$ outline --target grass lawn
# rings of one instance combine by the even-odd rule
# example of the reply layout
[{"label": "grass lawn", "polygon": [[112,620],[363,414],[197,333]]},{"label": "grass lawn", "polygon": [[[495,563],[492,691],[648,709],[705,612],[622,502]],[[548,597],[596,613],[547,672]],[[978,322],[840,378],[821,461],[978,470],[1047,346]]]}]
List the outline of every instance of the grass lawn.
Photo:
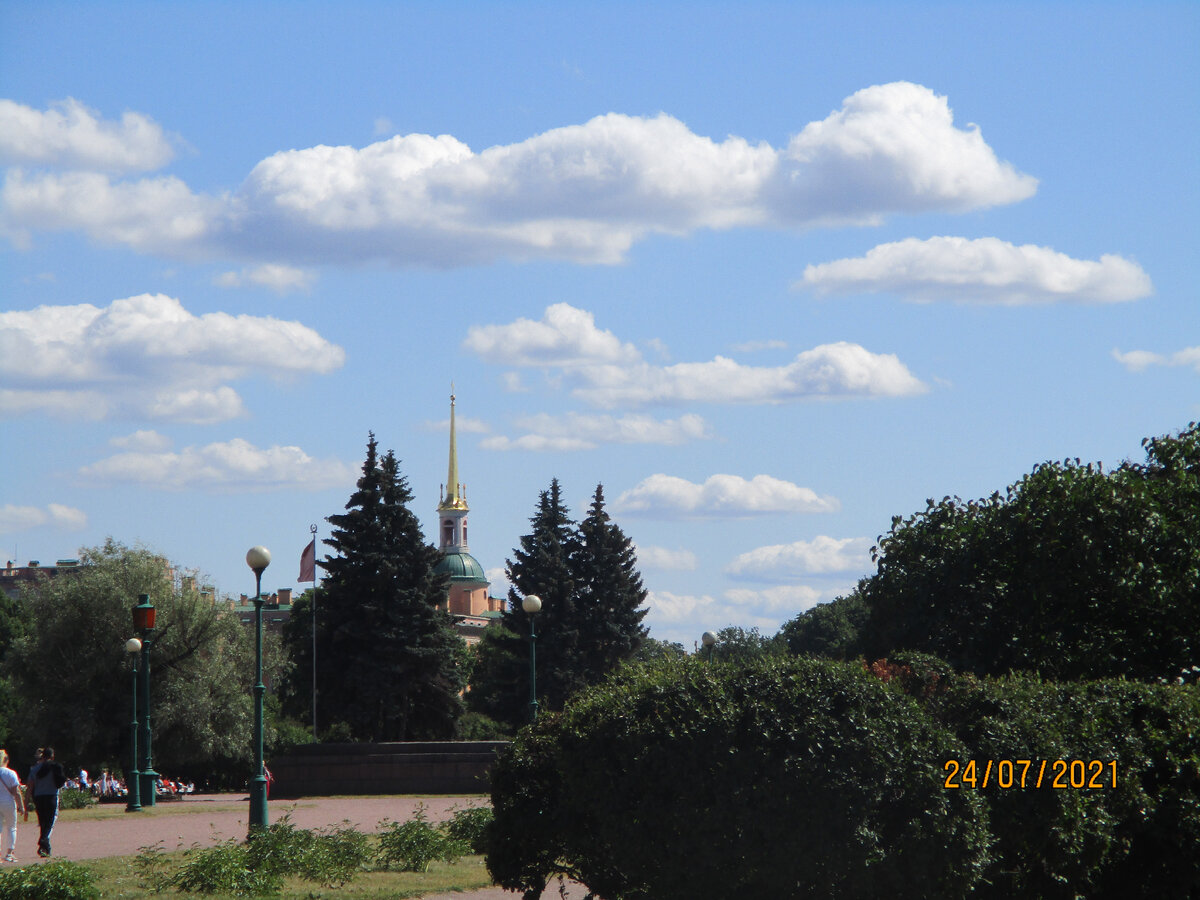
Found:
[{"label": "grass lawn", "polygon": [[[395,872],[361,872],[348,884],[335,887],[326,887],[296,878],[286,879],[282,894],[276,895],[284,900],[383,900],[387,898],[416,898],[427,894],[472,890],[493,884],[481,856],[467,856],[452,864],[434,862],[427,873]],[[180,893],[172,889],[157,893],[141,885],[134,855],[84,861],[79,864],[92,872],[104,900],[111,898],[199,897],[225,900],[225,895]],[[176,868],[183,863],[183,852],[162,854]]]}]

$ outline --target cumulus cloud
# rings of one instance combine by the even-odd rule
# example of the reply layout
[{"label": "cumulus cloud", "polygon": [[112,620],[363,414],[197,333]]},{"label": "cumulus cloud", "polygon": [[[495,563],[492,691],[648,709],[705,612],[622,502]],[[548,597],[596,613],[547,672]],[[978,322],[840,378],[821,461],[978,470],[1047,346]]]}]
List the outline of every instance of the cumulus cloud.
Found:
[{"label": "cumulus cloud", "polygon": [[817,495],[811,489],[765,475],[757,475],[749,480],[736,475],[718,474],[711,476],[701,485],[674,476],[654,474],[619,496],[613,510],[623,513],[668,518],[742,517],[778,513],[816,513],[837,511],[841,506],[835,497]]},{"label": "cumulus cloud", "polygon": [[102,120],[96,112],[73,98],[69,98],[41,111],[6,99],[0,99],[0,160],[11,164],[54,165],[63,167],[107,171],[145,171],[160,168],[170,161],[174,154],[171,144],[158,124],[143,114],[126,111],[119,122]]},{"label": "cumulus cloud", "polygon": [[9,173],[1,202],[6,232],[18,236],[30,229],[82,229],[96,239],[158,252],[236,256],[295,263],[383,260],[396,264],[458,266],[499,260],[558,259],[582,263],[619,263],[633,243],[651,234],[685,235],[700,229],[870,224],[896,213],[957,212],[1020,201],[1035,192],[1036,180],[999,161],[976,127],[956,128],[947,99],[920,85],[902,82],[864,88],[823,120],[805,125],[782,149],[732,136],[719,141],[697,134],[669,114],[641,117],[612,113],[536,135],[521,142],[475,151],[451,135],[400,134],[361,148],[321,146],[278,152],[258,162],[238,189],[215,196],[198,196],[174,179],[115,182],[105,176]]},{"label": "cumulus cloud", "polygon": [[181,179],[171,176],[128,182],[114,182],[108,176],[95,172],[31,173],[13,169],[7,173],[0,195],[0,230],[8,233],[21,243],[26,243],[30,230],[81,230],[101,244],[124,244],[143,251],[192,256],[204,254],[204,242],[216,227],[226,200],[195,195]]},{"label": "cumulus cloud", "polygon": [[63,530],[79,530],[87,526],[87,515],[79,509],[60,504],[52,503],[44,507],[32,506],[20,506],[9,504],[0,507],[0,533],[11,533],[20,532],[43,526],[50,525]]},{"label": "cumulus cloud", "polygon": [[724,403],[778,403],[804,399],[916,395],[928,389],[894,354],[876,354],[856,344],[844,342],[822,345],[799,353],[791,363],[773,367],[747,366],[721,355],[708,362],[692,362],[661,366],[645,361],[636,347],[597,327],[592,314],[563,303],[549,307],[539,323],[522,318],[508,325],[472,326],[463,346],[490,362],[555,370],[572,383],[574,395],[600,408],[697,402]]},{"label": "cumulus cloud", "polygon": [[257,285],[266,287],[280,294],[298,290],[308,290],[315,280],[315,273],[291,266],[275,264],[265,264],[259,266],[233,271],[225,272],[217,276],[213,282],[219,286],[234,288],[246,285]]},{"label": "cumulus cloud", "polygon": [[1136,350],[1123,353],[1115,348],[1112,352],[1113,357],[1130,371],[1140,372],[1151,366],[1174,367],[1190,367],[1200,373],[1200,347],[1191,347],[1180,350],[1168,355],[1142,350]]},{"label": "cumulus cloud", "polygon": [[628,367],[606,366],[589,367],[581,373],[588,382],[574,391],[578,397],[603,408],[620,405],[671,404],[694,402],[746,404],[776,403],[815,398],[836,398],[917,395],[928,389],[894,354],[876,354],[854,343],[839,342],[822,345],[799,353],[790,364],[772,367],[748,366],[719,355],[710,361],[658,367],[646,363]]},{"label": "cumulus cloud", "polygon": [[219,312],[197,316],[187,311],[179,300],[163,295],[145,294],[112,302],[106,309],[87,304],[39,307],[32,310],[0,313],[0,411],[13,414],[38,411],[96,419],[125,416],[203,423],[227,420],[245,412],[240,396],[227,383],[259,373],[277,378],[332,371],[343,364],[345,352],[299,322]]},{"label": "cumulus cloud", "polygon": [[336,459],[319,460],[312,458],[297,446],[275,446],[260,449],[242,438],[200,446],[191,446],[179,451],[142,449],[125,451],[83,467],[78,472],[85,482],[96,484],[132,484],[167,491],[194,490],[222,493],[242,491],[297,490],[313,491],[352,484],[356,476],[354,468]]},{"label": "cumulus cloud", "polygon": [[1150,295],[1154,289],[1148,275],[1135,263],[1115,255],[1104,255],[1097,261],[1075,259],[1046,247],[1031,245],[1018,246],[995,238],[972,239],[944,236],[922,240],[915,238],[879,245],[862,257],[842,259],[806,267],[800,286],[825,295],[892,291],[917,302],[948,301],[1010,305],[1062,302],[1110,303],[1134,300]]},{"label": "cumulus cloud", "polygon": [[112,438],[109,442],[111,446],[125,450],[154,452],[168,449],[172,444],[171,439],[153,430],[138,430],[128,435]]},{"label": "cumulus cloud", "polygon": [[648,620],[673,623],[694,619],[710,610],[716,602],[711,596],[705,595],[698,596],[678,594],[665,591],[649,591],[647,596]]},{"label": "cumulus cloud", "polygon": [[677,445],[710,437],[708,426],[702,417],[692,414],[683,415],[677,419],[656,419],[642,415],[611,416],[570,413],[564,415],[541,414],[522,418],[516,424],[527,433],[514,438],[499,435],[487,438],[480,445],[486,449],[503,450],[562,451],[591,449],[607,443]]},{"label": "cumulus cloud", "polygon": [[871,543],[867,538],[852,538],[838,539],[826,536],[819,536],[811,541],[798,541],[788,544],[765,546],[738,555],[725,569],[726,573],[735,577],[763,581],[788,581],[801,576],[864,571],[871,565],[869,550]]},{"label": "cumulus cloud", "polygon": [[570,368],[602,364],[620,365],[640,362],[640,352],[631,344],[621,342],[611,331],[596,328],[593,314],[565,303],[559,303],[547,307],[540,321],[520,318],[510,324],[471,326],[463,346],[489,362],[513,366]]},{"label": "cumulus cloud", "polygon": [[791,617],[812,608],[822,601],[823,593],[817,589],[804,585],[782,585],[760,590],[755,590],[739,588],[726,591],[723,596],[736,606],[743,608],[753,608],[772,613],[786,612]]},{"label": "cumulus cloud", "polygon": [[790,143],[782,155],[776,199],[777,216],[805,223],[877,223],[888,212],[963,211],[1020,201],[1036,192],[1037,180],[998,160],[975,125],[963,130],[955,127],[947,98],[913,83],[899,82],[860,89],[823,121],[808,124]]},{"label": "cumulus cloud", "polygon": [[656,546],[636,545],[635,549],[639,568],[650,570],[693,571],[698,568],[698,558],[694,552],[684,549],[673,549]]}]

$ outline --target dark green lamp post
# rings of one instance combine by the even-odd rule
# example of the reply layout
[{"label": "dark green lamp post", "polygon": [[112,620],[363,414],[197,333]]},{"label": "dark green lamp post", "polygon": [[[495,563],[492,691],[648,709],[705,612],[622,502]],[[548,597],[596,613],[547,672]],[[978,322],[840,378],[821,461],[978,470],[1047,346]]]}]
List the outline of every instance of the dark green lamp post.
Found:
[{"label": "dark green lamp post", "polygon": [[127,774],[128,793],[127,812],[141,811],[138,759],[138,668],[137,659],[143,643],[137,638],[130,638],[125,645],[125,649],[131,658],[132,684],[132,704],[133,716],[131,724],[131,752],[132,768]]},{"label": "dark green lamp post", "polygon": [[538,714],[538,703],[536,691],[536,641],[535,620],[536,614],[540,612],[542,605],[541,599],[537,595],[529,594],[522,600],[522,608],[529,618],[530,628],[530,722],[536,722]]},{"label": "dark green lamp post", "polygon": [[270,564],[271,554],[265,547],[255,546],[246,553],[246,562],[256,575],[255,614],[255,648],[254,725],[253,741],[254,749],[254,768],[250,786],[249,829],[251,833],[258,829],[266,829],[268,822],[267,787],[263,755],[263,702],[265,691],[262,669],[262,614],[263,600],[261,592],[262,573]]},{"label": "dark green lamp post", "polygon": [[152,807],[156,805],[156,784],[159,774],[153,769],[150,691],[150,653],[156,618],[156,610],[147,593],[138,596],[139,603],[132,610],[134,630],[141,634],[140,663],[138,675],[141,692],[141,721],[139,747],[140,752],[139,779],[141,801],[143,806]]}]

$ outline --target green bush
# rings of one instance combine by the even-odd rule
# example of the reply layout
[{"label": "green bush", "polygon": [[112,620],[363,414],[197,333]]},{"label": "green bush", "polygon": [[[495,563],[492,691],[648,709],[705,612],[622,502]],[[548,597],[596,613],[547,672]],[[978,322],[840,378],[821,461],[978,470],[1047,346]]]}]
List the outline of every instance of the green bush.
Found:
[{"label": "green bush", "polygon": [[988,805],[994,859],[976,893],[980,898],[1025,896],[1049,899],[1200,897],[1200,782],[1200,691],[1191,686],[1153,685],[1117,680],[1076,683],[1045,682],[1030,675],[993,680],[959,676],[941,681],[942,689],[925,697],[925,705],[937,721],[956,732],[977,760],[1026,759],[1103,761],[1106,781],[1112,775],[1107,763],[1116,760],[1117,787],[1007,790],[995,786],[978,792]]},{"label": "green bush", "polygon": [[577,697],[560,716],[546,716],[520,733],[492,773],[494,820],[488,830],[488,870],[509,890],[539,890],[556,872],[572,875],[601,896],[671,900],[700,897],[965,897],[987,863],[988,834],[983,803],[975,793],[943,789],[943,761],[967,752],[961,741],[932,722],[916,701],[854,666],[813,659],[763,659],[710,666],[698,661],[628,668]]},{"label": "green bush", "polygon": [[372,860],[373,853],[370,838],[347,823],[341,827],[325,829],[315,832],[307,854],[303,859],[297,873],[307,880],[317,882],[330,887],[337,887],[347,883]]},{"label": "green bush", "polygon": [[474,854],[482,854],[486,852],[486,830],[493,818],[491,807],[481,806],[454,810],[451,819],[443,824],[443,830],[451,839],[461,842]]},{"label": "green bush", "polygon": [[453,862],[469,851],[465,843],[452,837],[430,824],[426,817],[423,805],[419,805],[412,817],[406,823],[381,822],[379,860],[384,867],[405,871],[422,872],[427,871],[431,862],[438,860]]},{"label": "green bush", "polygon": [[8,870],[0,873],[0,900],[98,900],[100,894],[92,879],[92,875],[86,868],[67,860],[55,860],[50,862]]},{"label": "green bush", "polygon": [[89,792],[76,789],[64,789],[59,792],[59,808],[64,810],[71,809],[81,809],[90,807],[98,802]]},{"label": "green bush", "polygon": [[278,893],[282,885],[282,875],[267,868],[260,870],[251,867],[249,847],[231,839],[212,847],[189,850],[184,864],[170,883],[180,891],[196,893],[229,895],[237,897],[259,896]]}]

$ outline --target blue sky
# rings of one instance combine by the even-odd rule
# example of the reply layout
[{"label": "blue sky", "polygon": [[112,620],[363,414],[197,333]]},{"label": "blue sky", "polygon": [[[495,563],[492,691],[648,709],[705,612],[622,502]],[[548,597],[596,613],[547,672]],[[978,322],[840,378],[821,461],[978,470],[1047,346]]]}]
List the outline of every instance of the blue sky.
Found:
[{"label": "blue sky", "polygon": [[1142,437],[1177,431],[1200,416],[1200,321],[1196,301],[1200,8],[1190,3],[906,4],[0,3],[0,540],[9,559],[50,561],[111,537],[153,547],[234,595],[254,588],[244,550],[261,542],[276,555],[264,584],[292,587],[308,532],[349,498],[370,430],[400,458],[430,540],[446,461],[449,386],[458,396],[460,474],[471,506],[471,549],[502,591],[504,564],[552,476],[579,518],[601,482],[612,513],[638,546],[654,636],[692,644],[703,630],[734,624],[771,631],[802,610],[841,594],[872,569],[867,551],[893,518],[924,508],[927,498],[987,496],[1047,459],[1140,460]]}]

